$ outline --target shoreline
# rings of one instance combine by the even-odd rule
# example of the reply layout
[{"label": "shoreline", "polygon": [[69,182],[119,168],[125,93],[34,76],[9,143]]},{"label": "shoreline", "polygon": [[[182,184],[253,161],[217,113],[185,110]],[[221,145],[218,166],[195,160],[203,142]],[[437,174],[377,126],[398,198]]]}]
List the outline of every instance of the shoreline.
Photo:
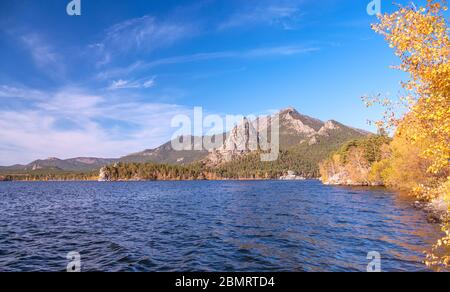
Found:
[{"label": "shoreline", "polygon": [[[415,209],[420,210],[426,214],[428,222],[434,224],[440,224],[445,223],[449,215],[448,211],[448,206],[445,205],[445,203],[439,201],[439,198],[432,201],[421,200],[416,197],[408,196],[415,201],[411,204]],[[322,182],[323,185],[333,186],[348,187],[360,187],[365,188],[378,187],[382,187],[397,194],[401,194],[402,192],[398,190],[392,189],[382,184],[372,183],[374,184],[366,183],[350,183],[352,184],[344,183]]]},{"label": "shoreline", "polygon": [[145,180],[138,180],[134,179],[124,180],[125,179],[117,180],[106,180],[102,181],[97,179],[81,180],[0,180],[0,183],[5,182],[97,182],[102,183],[125,182],[170,182],[185,181],[183,182],[194,181],[281,181],[285,182],[294,181],[321,181],[317,178],[308,178],[300,180],[299,179],[295,180],[291,180],[271,178],[265,179],[267,178],[235,178],[237,179],[232,178],[228,179],[224,178],[225,179],[167,179]]}]

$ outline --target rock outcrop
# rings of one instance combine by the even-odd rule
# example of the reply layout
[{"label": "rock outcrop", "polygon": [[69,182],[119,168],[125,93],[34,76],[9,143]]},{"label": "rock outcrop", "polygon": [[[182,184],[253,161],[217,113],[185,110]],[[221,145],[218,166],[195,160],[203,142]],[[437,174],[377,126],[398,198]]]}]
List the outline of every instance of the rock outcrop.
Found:
[{"label": "rock outcrop", "polygon": [[304,177],[300,176],[298,176],[296,172],[292,171],[288,171],[287,174],[279,178],[279,180],[307,180]]},{"label": "rock outcrop", "polygon": [[99,182],[103,182],[110,181],[109,172],[108,172],[106,167],[102,167],[99,172],[99,176],[98,180]]},{"label": "rock outcrop", "polygon": [[414,202],[413,206],[418,209],[423,210],[426,214],[428,223],[441,223],[447,221],[448,221],[449,214],[450,215],[448,211],[450,206],[449,207],[448,203],[441,198],[436,198],[430,202],[420,201],[418,201]]},{"label": "rock outcrop", "polygon": [[339,130],[340,128],[340,127],[337,122],[333,121],[327,121],[324,125],[318,132],[317,134],[322,136],[326,136],[330,135],[330,131]]},{"label": "rock outcrop", "polygon": [[215,165],[231,161],[235,159],[251,152],[257,151],[259,148],[259,134],[252,123],[245,117],[242,122],[238,125],[233,128],[227,135],[222,147],[211,151],[206,160],[207,164]]},{"label": "rock outcrop", "polygon": [[367,182],[358,182],[354,181],[348,177],[348,175],[344,172],[339,172],[341,173],[336,173],[333,175],[329,177],[327,181],[321,181],[326,185],[332,185],[351,186],[367,186],[371,185]]},{"label": "rock outcrop", "polygon": [[301,117],[298,113],[298,112],[293,109],[289,109],[282,111],[280,114],[280,125],[283,125],[292,130],[300,134],[305,134],[303,135],[309,136],[314,135],[316,132],[313,128],[304,122],[300,117]]}]

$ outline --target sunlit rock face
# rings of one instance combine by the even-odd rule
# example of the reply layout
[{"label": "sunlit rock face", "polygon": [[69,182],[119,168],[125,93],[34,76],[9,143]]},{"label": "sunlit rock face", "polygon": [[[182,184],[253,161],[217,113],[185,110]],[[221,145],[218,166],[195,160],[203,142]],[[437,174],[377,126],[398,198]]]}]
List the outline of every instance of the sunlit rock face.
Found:
[{"label": "sunlit rock face", "polygon": [[281,127],[285,127],[294,131],[298,134],[303,134],[308,136],[316,133],[315,129],[312,126],[313,123],[322,123],[321,121],[313,119],[303,115],[299,114],[296,110],[292,108],[287,108],[289,109],[282,110],[279,115]]},{"label": "sunlit rock face", "polygon": [[259,149],[259,134],[252,123],[246,118],[244,118],[241,123],[233,128],[227,135],[222,147],[211,151],[210,155],[207,158],[207,162],[211,164],[218,164],[230,161],[248,153],[256,151]]},{"label": "sunlit rock face", "polygon": [[109,173],[107,171],[106,167],[102,167],[99,172],[99,176],[98,181],[101,182],[109,181]]},{"label": "sunlit rock face", "polygon": [[294,171],[288,171],[286,175],[280,177],[279,179],[282,180],[307,180],[304,177],[297,175],[298,174]]},{"label": "sunlit rock face", "polygon": [[329,136],[331,131],[338,130],[340,129],[340,127],[337,122],[333,121],[327,121],[324,125],[318,132],[317,134],[323,136]]},{"label": "sunlit rock face", "polygon": [[222,147],[212,150],[205,160],[206,164],[215,165],[231,161],[249,153],[255,152],[264,149],[270,149],[270,138],[273,125],[279,125],[280,139],[281,146],[288,147],[304,141],[310,140],[311,144],[317,143],[314,137],[325,124],[321,121],[301,114],[292,107],[280,110],[277,114],[260,117],[252,121],[246,118],[243,119],[241,123],[235,126],[231,131],[227,133]]}]

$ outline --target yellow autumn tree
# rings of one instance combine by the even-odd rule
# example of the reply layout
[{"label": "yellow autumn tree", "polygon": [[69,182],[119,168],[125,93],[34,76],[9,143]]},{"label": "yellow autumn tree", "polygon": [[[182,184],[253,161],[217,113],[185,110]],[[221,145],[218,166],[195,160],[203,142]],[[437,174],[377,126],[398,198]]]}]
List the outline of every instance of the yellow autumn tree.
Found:
[{"label": "yellow autumn tree", "polygon": [[[400,7],[398,11],[380,16],[380,23],[374,26],[374,30],[383,35],[402,62],[397,68],[410,74],[410,80],[402,84],[407,94],[400,100],[408,105],[407,113],[402,118],[397,118],[393,112],[384,113],[385,120],[376,124],[396,128],[394,139],[391,145],[392,157],[388,163],[384,162],[385,168],[383,176],[389,185],[405,187],[413,193],[430,200],[440,199],[450,204],[450,171],[449,167],[450,153],[450,44],[448,33],[448,24],[444,14],[447,9],[445,1],[428,0],[426,6],[418,9],[414,7]],[[444,223],[443,230],[447,235],[435,245],[433,254],[429,255],[428,264],[448,266],[450,262],[449,247],[449,225]],[[370,102],[374,101],[390,108],[393,103],[389,101],[376,99]]]},{"label": "yellow autumn tree", "polygon": [[404,123],[400,120],[392,120],[387,123],[394,123],[398,125],[397,135],[405,134],[413,142],[427,141],[427,147],[422,154],[433,162],[430,166],[429,171],[436,174],[448,171],[450,155],[450,47],[447,24],[442,12],[447,9],[441,1],[428,0],[428,6],[417,9],[403,7],[391,14],[387,14],[380,17],[381,23],[374,26],[375,31],[383,34],[391,47],[395,48],[396,54],[402,60],[398,68],[410,74],[411,79],[402,86],[409,92],[404,98],[410,106],[408,123]]}]

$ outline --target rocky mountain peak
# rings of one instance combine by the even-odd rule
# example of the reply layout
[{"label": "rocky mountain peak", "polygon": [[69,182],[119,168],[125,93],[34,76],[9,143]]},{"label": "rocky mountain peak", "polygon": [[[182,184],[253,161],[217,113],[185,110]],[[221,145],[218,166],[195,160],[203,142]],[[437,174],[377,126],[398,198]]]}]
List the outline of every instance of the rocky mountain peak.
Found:
[{"label": "rocky mountain peak", "polygon": [[340,135],[341,130],[357,137],[360,133],[335,121],[331,120],[326,122],[301,114],[294,107],[289,107],[279,111],[277,115],[271,115],[264,117],[260,117],[253,121],[249,121],[246,117],[242,122],[227,133],[226,138],[222,147],[210,153],[205,160],[207,164],[217,165],[218,164],[231,161],[239,157],[266,147],[262,147],[261,143],[266,141],[265,136],[270,135],[265,131],[271,128],[271,123],[274,119],[278,119],[279,124],[280,142],[280,148],[285,149],[303,142],[305,142],[310,146],[315,145],[322,141],[321,137],[332,137]]},{"label": "rocky mountain peak", "polygon": [[282,115],[294,113],[298,113],[298,111],[293,107],[286,107],[288,108],[281,109],[279,112],[280,115]]},{"label": "rocky mountain peak", "polygon": [[255,127],[254,123],[247,118],[243,118],[242,121],[226,134],[225,140],[222,147],[218,149],[211,151],[206,160],[208,164],[217,164],[230,161],[238,157],[254,151],[257,151],[259,147],[259,133]]},{"label": "rocky mountain peak", "polygon": [[227,136],[226,140],[223,146],[223,149],[229,151],[240,151],[247,152],[257,150],[258,144],[258,133],[253,124],[245,117],[241,122],[241,123],[234,127]]},{"label": "rocky mountain peak", "polygon": [[296,111],[290,111],[280,117],[280,126],[285,126],[298,133],[309,135],[314,134],[315,132],[314,128],[307,124],[304,119],[302,119],[300,114]]},{"label": "rocky mountain peak", "polygon": [[[309,139],[315,136],[324,125],[322,121],[300,114],[294,107],[289,107],[279,111],[277,115],[269,115],[264,117],[260,117],[253,121],[244,118],[241,123],[235,126],[231,131],[227,133],[226,138],[222,147],[211,152],[208,156],[206,160],[215,164],[231,161],[237,157],[256,151],[262,148],[266,149],[268,147],[261,147],[261,143],[268,139],[262,139],[268,135],[267,130],[271,128],[272,122],[278,122],[281,136],[298,137],[292,140],[299,141],[302,139]],[[284,141],[289,140],[279,137]]]},{"label": "rocky mountain peak", "polygon": [[324,125],[318,132],[318,134],[323,136],[324,135],[329,135],[329,132],[334,130],[338,130],[340,129],[340,125],[336,121],[330,120],[331,121],[327,121]]}]

